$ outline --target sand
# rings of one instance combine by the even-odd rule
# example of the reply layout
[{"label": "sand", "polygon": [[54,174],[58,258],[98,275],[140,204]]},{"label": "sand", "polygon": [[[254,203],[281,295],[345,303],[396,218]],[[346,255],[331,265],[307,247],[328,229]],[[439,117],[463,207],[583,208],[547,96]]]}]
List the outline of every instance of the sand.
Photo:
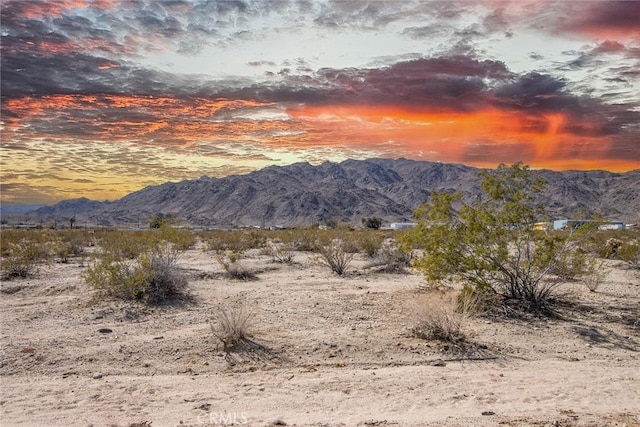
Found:
[{"label": "sand", "polygon": [[[366,269],[367,259],[359,254],[347,275],[339,278],[309,253],[296,253],[293,265],[273,263],[270,257],[252,250],[243,262],[259,271],[257,281],[228,280],[212,255],[195,248],[181,257],[181,265],[189,279],[189,298],[156,308],[96,297],[83,281],[84,268],[79,260],[45,267],[36,277],[1,282],[0,426],[217,426],[221,425],[356,426],[640,426],[640,272],[615,261],[607,261],[607,278],[595,293],[579,282],[564,283],[560,289],[565,301],[555,318],[516,317],[493,314],[470,318],[462,325],[469,342],[464,352],[415,337],[411,331],[430,301],[446,305],[455,292],[424,292],[424,279],[418,274],[385,274]],[[226,353],[211,331],[210,322],[220,308],[234,306],[239,300],[252,314],[252,338],[240,351]]]}]

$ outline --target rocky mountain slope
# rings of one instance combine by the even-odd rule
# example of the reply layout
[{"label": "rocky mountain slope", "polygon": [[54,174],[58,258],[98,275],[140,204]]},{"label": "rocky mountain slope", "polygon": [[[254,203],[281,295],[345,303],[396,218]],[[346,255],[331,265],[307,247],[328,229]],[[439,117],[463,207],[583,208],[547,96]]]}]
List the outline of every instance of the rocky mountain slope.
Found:
[{"label": "rocky mountain slope", "polygon": [[[124,225],[145,225],[154,214],[173,214],[193,226],[288,226],[303,225],[330,220],[359,224],[363,217],[379,216],[387,223],[411,220],[413,210],[428,198],[432,190],[445,191],[460,191],[468,201],[478,196],[480,189],[477,174],[479,169],[467,166],[400,159],[370,159],[366,160],[348,160],[338,164],[328,162],[317,166],[301,163],[281,167],[273,166],[244,175],[232,176],[219,179],[208,177],[148,187],[112,202],[95,202],[84,199],[70,200],[37,210],[33,214],[42,221],[67,221],[69,217],[76,216],[78,224]],[[602,213],[606,218],[634,222],[640,220],[640,170],[623,173],[599,171],[572,171],[558,172],[542,170],[535,172],[548,182],[545,192],[541,194],[539,202],[546,206],[551,217],[571,217],[581,211]]]}]

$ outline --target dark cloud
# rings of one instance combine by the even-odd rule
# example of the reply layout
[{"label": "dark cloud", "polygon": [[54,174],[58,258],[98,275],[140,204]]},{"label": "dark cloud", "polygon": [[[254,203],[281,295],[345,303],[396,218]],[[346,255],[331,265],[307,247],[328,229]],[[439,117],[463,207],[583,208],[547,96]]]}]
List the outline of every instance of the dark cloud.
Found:
[{"label": "dark cloud", "polygon": [[275,62],[271,61],[262,60],[260,61],[252,61],[248,63],[249,66],[256,67],[267,66],[274,67],[278,65]]},{"label": "dark cloud", "polygon": [[640,30],[640,8],[636,1],[625,1],[611,1],[589,2],[582,3],[577,5],[580,8],[578,13],[572,15],[570,20],[567,20],[564,24],[566,29],[582,32],[606,32],[610,30],[621,31],[637,34]]},{"label": "dark cloud", "polygon": [[452,27],[438,23],[433,23],[435,24],[424,26],[416,27],[414,26],[405,28],[401,33],[402,34],[413,39],[429,39],[444,35],[449,33],[453,31]]}]

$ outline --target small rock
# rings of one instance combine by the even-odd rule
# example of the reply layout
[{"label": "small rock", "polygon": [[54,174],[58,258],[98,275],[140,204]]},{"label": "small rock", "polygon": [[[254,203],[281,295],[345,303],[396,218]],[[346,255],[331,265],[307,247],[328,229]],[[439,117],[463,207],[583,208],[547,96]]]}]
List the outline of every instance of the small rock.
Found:
[{"label": "small rock", "polygon": [[446,366],[446,362],[444,360],[440,359],[435,359],[437,360],[434,360],[429,363],[431,367],[432,366],[436,366],[441,367]]},{"label": "small rock", "polygon": [[108,333],[112,333],[113,331],[112,329],[108,328],[101,328],[97,331],[100,333],[106,334]]},{"label": "small rock", "polygon": [[92,376],[93,379],[99,379],[103,378],[104,374],[100,372],[95,372]]}]

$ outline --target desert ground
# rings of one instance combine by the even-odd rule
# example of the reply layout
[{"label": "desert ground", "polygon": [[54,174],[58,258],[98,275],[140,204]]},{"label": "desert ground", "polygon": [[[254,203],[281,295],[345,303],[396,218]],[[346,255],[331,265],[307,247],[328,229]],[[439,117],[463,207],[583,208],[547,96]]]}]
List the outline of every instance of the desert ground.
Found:
[{"label": "desert ground", "polygon": [[[515,316],[498,311],[469,318],[462,326],[469,339],[464,349],[417,338],[411,331],[428,307],[452,305],[456,290],[424,291],[424,280],[418,273],[390,274],[367,269],[367,257],[358,254],[346,275],[338,277],[309,253],[296,252],[293,265],[279,264],[257,251],[249,252],[243,262],[259,271],[256,280],[230,280],[211,254],[197,248],[184,253],[179,264],[189,279],[189,298],[155,307],[97,297],[83,281],[83,264],[78,260],[46,266],[33,278],[2,281],[0,296],[1,324],[0,347],[1,426],[210,426],[227,425],[274,426],[640,426],[640,273],[617,261],[608,261],[606,281],[593,293],[580,282],[564,283],[559,290],[565,300],[554,317]],[[240,303],[252,313],[251,339],[233,352],[225,352],[209,326],[217,311]]]}]

